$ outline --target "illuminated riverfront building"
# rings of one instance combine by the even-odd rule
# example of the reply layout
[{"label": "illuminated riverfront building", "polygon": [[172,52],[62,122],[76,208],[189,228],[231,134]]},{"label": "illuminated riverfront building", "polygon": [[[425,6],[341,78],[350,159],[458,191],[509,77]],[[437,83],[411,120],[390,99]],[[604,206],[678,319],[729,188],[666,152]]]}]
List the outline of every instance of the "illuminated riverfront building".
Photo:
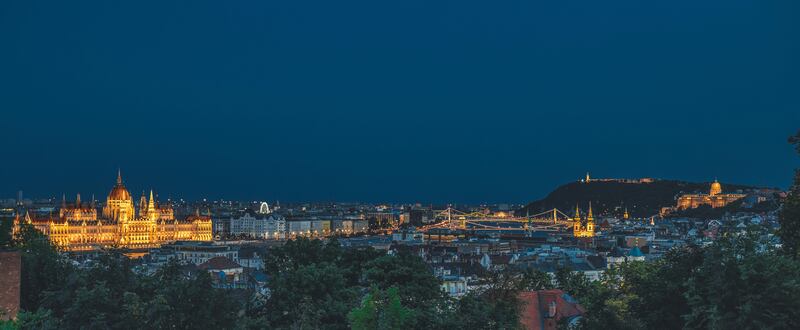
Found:
[{"label": "illuminated riverfront building", "polygon": [[723,207],[730,203],[745,197],[745,194],[722,194],[722,188],[720,183],[716,180],[711,185],[709,194],[689,194],[683,195],[678,198],[677,208],[680,210],[696,208],[702,205],[709,205],[713,208]]},{"label": "illuminated riverfront building", "polygon": [[586,219],[586,224],[584,225],[580,214],[580,210],[578,206],[576,206],[575,215],[573,219],[573,233],[574,237],[594,237],[594,220],[592,210],[591,203],[590,201],[588,212]]},{"label": "illuminated riverfront building", "polygon": [[90,203],[81,202],[79,193],[74,204],[68,204],[64,197],[57,216],[32,218],[28,212],[21,218],[19,213],[13,222],[16,231],[22,223],[30,224],[48,236],[53,243],[68,251],[84,251],[110,247],[136,249],[157,247],[164,243],[182,240],[197,241],[210,241],[212,237],[212,225],[210,217],[195,214],[182,220],[176,219],[172,208],[169,204],[162,206],[157,202],[150,191],[149,199],[143,194],[140,199],[138,210],[135,209],[132,197],[124,185],[119,172],[116,184],[112,189],[102,210],[102,215],[99,217],[94,197]]}]

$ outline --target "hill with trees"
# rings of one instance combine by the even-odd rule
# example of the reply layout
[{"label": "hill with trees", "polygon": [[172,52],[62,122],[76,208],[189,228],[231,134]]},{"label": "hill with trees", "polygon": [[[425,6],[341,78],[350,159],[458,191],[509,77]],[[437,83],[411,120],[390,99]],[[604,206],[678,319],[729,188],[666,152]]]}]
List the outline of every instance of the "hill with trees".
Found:
[{"label": "hill with trees", "polygon": [[[658,214],[662,207],[674,206],[679,195],[693,193],[708,193],[711,182],[705,182],[699,183],[674,180],[654,180],[650,182],[633,183],[620,181],[593,181],[587,182],[570,182],[555,189],[544,198],[530,203],[516,212],[520,217],[528,213],[534,214],[554,208],[554,207],[571,215],[577,204],[584,211],[588,208],[588,204],[591,200],[594,215],[607,214],[621,216],[626,208],[632,217],[647,217]],[[744,191],[756,189],[756,187],[734,184],[722,183],[723,193]]]}]

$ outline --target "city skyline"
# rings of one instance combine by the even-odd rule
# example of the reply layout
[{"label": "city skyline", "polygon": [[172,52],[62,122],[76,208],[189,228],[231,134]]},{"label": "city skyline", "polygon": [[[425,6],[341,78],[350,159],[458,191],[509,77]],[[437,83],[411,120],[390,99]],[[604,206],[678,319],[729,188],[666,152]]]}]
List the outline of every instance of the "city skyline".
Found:
[{"label": "city skyline", "polygon": [[134,192],[156,188],[163,198],[311,201],[381,201],[459,203],[527,202],[538,199],[556,187],[589,171],[599,177],[650,177],[706,182],[710,180],[787,189],[798,163],[786,138],[795,133],[800,117],[797,32],[791,11],[780,5],[745,0],[712,2],[704,6],[688,0],[659,4],[621,3],[601,4],[583,0],[576,8],[565,4],[514,2],[486,6],[476,1],[442,4],[415,1],[393,4],[319,2],[312,5],[269,3],[224,6],[211,2],[196,2],[192,7],[161,3],[159,11],[128,4],[50,4],[52,11],[35,10],[33,3],[17,2],[0,4],[0,34],[11,51],[0,54],[0,98],[4,99],[0,135],[8,161],[0,163],[1,196],[13,197],[18,189],[30,196],[59,196],[63,193],[105,194],[107,181],[121,167]]},{"label": "city skyline", "polygon": [[80,1],[0,1],[0,319],[2,329],[740,329],[800,329],[800,52],[800,4],[797,0],[545,1],[375,1],[363,0],[132,2],[88,0]]},{"label": "city skyline", "polygon": [[[283,200],[284,203],[360,203],[418,204],[455,205],[459,204],[466,205],[493,204],[524,204],[545,198],[552,190],[539,197],[524,201],[517,201],[507,200],[468,202],[459,201],[387,200],[337,200],[333,199],[327,200]],[[174,201],[179,201],[183,200],[191,202],[208,201],[266,202],[281,202],[280,198],[273,199],[257,198],[234,199],[222,197],[216,198],[199,197],[195,199],[183,197],[180,193],[163,195],[159,194],[159,190],[152,185],[145,188],[140,189],[142,194],[137,194],[132,190],[131,196],[147,197],[149,192],[150,196],[155,196],[155,202]],[[70,193],[64,192],[55,195],[37,196],[29,196],[22,190],[17,190],[14,198],[33,199],[39,200],[44,199],[50,199],[54,202],[62,200],[72,202],[76,199],[80,200],[83,193],[83,202],[102,202],[95,197],[104,194],[102,193],[78,191],[73,188]],[[719,187],[720,183],[717,177],[711,180],[693,182],[679,179],[646,177],[636,178],[627,177],[609,178],[590,177],[592,182],[616,182],[639,183],[648,183],[658,180],[697,183],[707,183]],[[582,183],[589,182],[590,173],[586,172],[584,177],[560,183],[557,188],[575,182]],[[122,178],[122,170],[117,169],[117,184],[123,184],[128,185],[126,180]],[[743,184],[738,184],[755,188],[776,189],[784,189],[781,187],[774,187]],[[0,198],[11,198],[11,196],[0,196]]]}]

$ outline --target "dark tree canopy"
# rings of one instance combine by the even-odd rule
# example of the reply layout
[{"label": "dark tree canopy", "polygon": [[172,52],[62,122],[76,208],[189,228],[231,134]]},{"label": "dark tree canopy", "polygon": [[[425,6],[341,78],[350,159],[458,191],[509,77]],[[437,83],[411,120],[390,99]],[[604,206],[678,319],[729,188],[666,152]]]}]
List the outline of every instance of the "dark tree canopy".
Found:
[{"label": "dark tree canopy", "polygon": [[[795,259],[800,258],[800,169],[795,171],[794,181],[787,197],[784,202],[780,215],[780,227],[778,234],[781,238],[785,253]],[[790,138],[789,142],[794,145],[800,155],[800,130],[796,135]]]}]

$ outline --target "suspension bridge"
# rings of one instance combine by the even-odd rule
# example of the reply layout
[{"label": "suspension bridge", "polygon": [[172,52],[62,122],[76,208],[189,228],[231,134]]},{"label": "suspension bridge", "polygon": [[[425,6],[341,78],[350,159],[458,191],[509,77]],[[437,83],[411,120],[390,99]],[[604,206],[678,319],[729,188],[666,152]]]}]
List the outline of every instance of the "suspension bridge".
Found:
[{"label": "suspension bridge", "polygon": [[565,228],[569,228],[573,225],[573,221],[571,217],[563,212],[555,208],[537,214],[527,215],[523,217],[505,216],[492,215],[480,212],[464,212],[448,207],[447,209],[435,212],[435,217],[436,223],[418,228],[424,232],[434,229],[467,230],[470,231],[503,231],[507,230],[532,232],[535,231],[558,231]]}]

